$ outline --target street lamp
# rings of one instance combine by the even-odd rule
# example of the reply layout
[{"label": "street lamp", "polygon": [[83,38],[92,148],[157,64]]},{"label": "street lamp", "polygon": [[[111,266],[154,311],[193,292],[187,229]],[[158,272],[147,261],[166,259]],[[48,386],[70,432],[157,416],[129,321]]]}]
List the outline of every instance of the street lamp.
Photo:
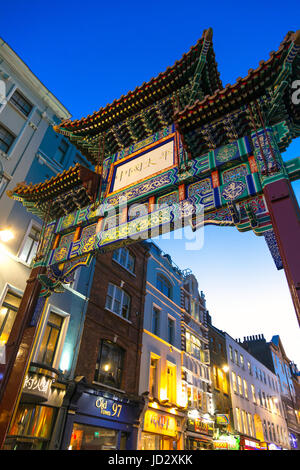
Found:
[{"label": "street lamp", "polygon": [[229,370],[229,369],[228,365],[224,365],[222,368],[222,369],[226,374]]}]

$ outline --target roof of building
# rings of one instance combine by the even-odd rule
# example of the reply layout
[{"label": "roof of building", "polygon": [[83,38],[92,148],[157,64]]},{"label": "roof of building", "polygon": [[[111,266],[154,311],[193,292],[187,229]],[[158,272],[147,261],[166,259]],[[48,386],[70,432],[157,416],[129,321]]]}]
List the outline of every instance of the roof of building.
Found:
[{"label": "roof of building", "polygon": [[44,182],[36,184],[19,183],[12,191],[6,192],[10,198],[21,201],[28,210],[42,218],[49,220],[55,219],[72,212],[80,208],[85,207],[95,201],[100,180],[100,176],[94,172],[77,163],[76,165],[68,169]]},{"label": "roof of building", "polygon": [[[300,134],[300,120],[299,111],[290,99],[290,89],[282,87],[287,81],[286,69],[292,67],[291,77],[297,77],[300,59],[299,49],[300,41],[300,32],[288,32],[277,51],[272,51],[268,60],[260,62],[256,70],[250,69],[246,77],[237,79],[235,84],[223,87],[218,70],[212,45],[212,29],[207,29],[199,41],[181,59],[154,78],[131,91],[87,117],[77,120],[66,120],[54,129],[68,137],[93,164],[99,163],[104,156],[113,154],[137,141],[141,140],[174,122],[191,157],[195,157],[209,150],[225,144],[253,131],[253,113],[255,120],[257,112],[248,109],[247,105],[259,99],[262,106],[265,99],[273,101],[276,108],[275,120],[289,118],[294,126],[292,133]],[[222,119],[221,125],[214,124]]]}]

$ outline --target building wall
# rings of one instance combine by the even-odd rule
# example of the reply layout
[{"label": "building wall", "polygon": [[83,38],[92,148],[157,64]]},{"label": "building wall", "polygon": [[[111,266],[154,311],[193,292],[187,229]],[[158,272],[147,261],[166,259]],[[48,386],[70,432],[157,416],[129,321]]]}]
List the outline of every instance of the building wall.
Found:
[{"label": "building wall", "polygon": [[[76,375],[85,377],[90,384],[94,381],[96,365],[101,340],[106,339],[118,345],[126,351],[121,389],[127,393],[138,394],[138,380],[140,363],[141,331],[143,319],[144,287],[144,279],[146,263],[145,259],[147,252],[141,245],[135,244],[129,247],[129,252],[135,256],[135,271],[133,275],[113,259],[113,252],[105,254],[98,254],[95,269],[82,337],[76,370]],[[125,319],[106,308],[106,300],[109,282],[120,287],[130,295],[131,299],[129,319]]]}]

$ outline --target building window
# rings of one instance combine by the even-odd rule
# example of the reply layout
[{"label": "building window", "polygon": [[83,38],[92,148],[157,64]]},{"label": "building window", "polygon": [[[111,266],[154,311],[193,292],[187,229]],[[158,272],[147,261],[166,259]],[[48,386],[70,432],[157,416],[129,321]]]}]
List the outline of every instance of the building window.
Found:
[{"label": "building window", "polygon": [[159,335],[160,327],[160,310],[155,307],[153,307],[152,318],[152,333],[158,336]]},{"label": "building window", "polygon": [[151,396],[153,397],[157,397],[157,389],[158,391],[157,384],[158,364],[158,359],[153,357],[151,357],[150,361],[150,365],[149,384],[149,391]]},{"label": "building window", "polygon": [[242,419],[244,431],[244,433],[248,435],[249,434],[247,420],[246,412],[243,409],[241,413],[242,415]]},{"label": "building window", "polygon": [[159,274],[157,277],[157,281],[156,286],[158,290],[171,299],[172,289],[170,282],[163,276]]},{"label": "building window", "polygon": [[94,380],[103,384],[114,387],[119,389],[121,385],[123,369],[124,357],[125,352],[122,348],[111,342],[106,340],[102,340],[96,365],[95,378]]},{"label": "building window", "polygon": [[10,102],[14,104],[25,116],[28,116],[30,113],[33,107],[31,103],[26,99],[24,97],[19,91],[15,91],[10,100]]},{"label": "building window", "polygon": [[252,375],[252,371],[251,364],[248,360],[248,371],[250,375]]},{"label": "building window", "polygon": [[239,394],[242,395],[243,395],[243,390],[241,377],[239,375],[238,377],[238,384]]},{"label": "building window", "polygon": [[234,361],[236,364],[240,364],[238,362],[238,354],[237,350],[234,350]]},{"label": "building window", "polygon": [[2,303],[0,310],[0,340],[2,343],[6,343],[8,339],[13,326],[22,297],[18,295],[10,290],[8,290]]},{"label": "building window", "polygon": [[169,402],[171,403],[175,403],[176,399],[176,367],[174,366],[168,365],[167,368],[167,397]]},{"label": "building window", "polygon": [[2,173],[2,177],[0,173],[0,197],[2,196],[7,186],[10,181],[10,179],[3,174]]},{"label": "building window", "polygon": [[229,355],[231,360],[233,361],[233,351],[231,346],[229,346]]},{"label": "building window", "polygon": [[254,429],[253,424],[252,417],[251,413],[247,412],[248,424],[249,433],[252,437],[256,437],[254,435]]},{"label": "building window", "polygon": [[13,142],[15,138],[10,132],[1,125],[0,126],[0,150],[1,150],[6,153],[7,153]]},{"label": "building window", "polygon": [[50,312],[39,350],[37,355],[36,362],[44,364],[53,367],[54,359],[58,344],[63,322],[63,317],[55,313]]},{"label": "building window", "polygon": [[264,419],[263,423],[264,433],[264,437],[266,441],[269,440],[267,427],[266,422]]},{"label": "building window", "polygon": [[168,318],[168,341],[170,344],[174,344],[175,340],[175,320],[169,317]]},{"label": "building window", "polygon": [[243,355],[240,354],[240,361],[241,367],[244,367],[244,359]]},{"label": "building window", "polygon": [[57,150],[56,157],[59,163],[62,164],[64,160],[68,150],[68,146],[69,147],[66,141],[62,139]]},{"label": "building window", "polygon": [[128,270],[133,273],[135,268],[135,258],[130,252],[127,248],[120,248],[116,250],[115,250],[113,254],[113,260],[117,261],[120,264]]},{"label": "building window", "polygon": [[21,403],[18,408],[15,420],[10,430],[8,438],[11,440],[12,436],[22,437],[21,436],[27,437],[27,439],[18,439],[14,448],[22,450],[35,449],[45,449],[47,442],[50,438],[55,416],[55,407],[43,406],[32,404],[25,404]]},{"label": "building window", "polygon": [[237,392],[237,385],[236,376],[235,372],[232,372],[232,376],[233,390],[235,392]]},{"label": "building window", "polygon": [[120,316],[127,319],[129,318],[130,304],[130,297],[125,291],[113,284],[109,283],[108,288],[105,307],[106,308]]},{"label": "building window", "polygon": [[200,360],[201,358],[200,351],[201,353],[201,343],[199,339],[195,336],[187,331],[186,332],[186,352],[190,354],[194,357]]},{"label": "building window", "polygon": [[26,238],[25,242],[19,255],[19,258],[23,261],[28,264],[32,264],[31,263],[35,256],[37,251],[39,241],[40,233],[40,229],[34,226],[32,226],[29,233]]}]

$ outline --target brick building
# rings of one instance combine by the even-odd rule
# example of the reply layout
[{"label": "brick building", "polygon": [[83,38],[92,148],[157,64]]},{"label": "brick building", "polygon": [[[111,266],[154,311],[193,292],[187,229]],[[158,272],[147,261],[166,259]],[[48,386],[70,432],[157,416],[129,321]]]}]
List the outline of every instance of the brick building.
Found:
[{"label": "brick building", "polygon": [[106,254],[97,255],[95,270],[79,352],[75,375],[74,389],[71,394],[62,445],[62,449],[129,449],[136,448],[136,428],[144,402],[138,396],[145,287],[148,250],[141,244],[135,244],[127,248],[122,248]]}]

